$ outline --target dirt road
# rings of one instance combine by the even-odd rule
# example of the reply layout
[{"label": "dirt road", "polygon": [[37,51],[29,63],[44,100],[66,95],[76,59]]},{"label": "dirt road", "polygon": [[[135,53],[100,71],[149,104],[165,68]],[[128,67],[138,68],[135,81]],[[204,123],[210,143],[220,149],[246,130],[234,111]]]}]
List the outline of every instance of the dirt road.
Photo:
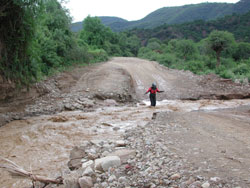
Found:
[{"label": "dirt road", "polygon": [[[33,89],[34,96],[26,95],[23,99],[20,95],[17,100],[1,103],[0,109],[2,121],[17,119],[0,128],[0,155],[14,161],[20,165],[33,172],[54,177],[67,168],[69,152],[74,146],[81,146],[86,140],[94,143],[97,139],[109,143],[122,138],[128,130],[132,130],[132,136],[129,140],[131,147],[136,148],[138,153],[143,153],[142,148],[147,145],[147,140],[153,143],[152,148],[157,148],[160,142],[173,154],[169,156],[178,156],[167,160],[174,160],[175,164],[179,160],[186,161],[175,167],[161,166],[162,170],[181,174],[182,178],[165,185],[174,186],[179,186],[193,176],[194,180],[213,183],[210,178],[219,177],[220,181],[212,187],[234,187],[239,186],[248,187],[250,180],[248,176],[250,169],[249,150],[250,138],[250,99],[240,100],[250,96],[250,86],[233,83],[229,80],[221,79],[213,75],[198,76],[188,72],[167,69],[154,62],[133,58],[115,58],[108,62],[98,64],[88,67],[84,67],[68,72],[63,73],[38,85],[39,90]],[[31,186],[29,181],[13,179],[6,173],[0,170],[0,184],[2,188]],[[157,82],[159,89],[166,91],[158,95],[157,108],[149,108],[148,96],[143,94],[153,82]],[[152,154],[148,159],[135,158],[135,165],[142,164],[146,161],[155,161],[157,155],[163,155],[166,151],[162,154],[152,150]],[[140,171],[131,177],[131,181],[139,182]],[[142,146],[133,145],[139,143],[142,135]],[[211,99],[236,99],[234,100],[213,100]],[[154,182],[153,178],[148,180]]]}]

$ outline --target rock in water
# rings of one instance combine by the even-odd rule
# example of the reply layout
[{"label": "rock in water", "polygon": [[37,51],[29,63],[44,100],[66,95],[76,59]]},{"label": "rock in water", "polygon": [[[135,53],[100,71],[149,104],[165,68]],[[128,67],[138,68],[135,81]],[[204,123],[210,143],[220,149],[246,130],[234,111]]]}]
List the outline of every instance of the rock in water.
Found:
[{"label": "rock in water", "polygon": [[71,151],[70,154],[70,159],[80,159],[85,157],[86,156],[85,149],[82,147],[75,146]]}]

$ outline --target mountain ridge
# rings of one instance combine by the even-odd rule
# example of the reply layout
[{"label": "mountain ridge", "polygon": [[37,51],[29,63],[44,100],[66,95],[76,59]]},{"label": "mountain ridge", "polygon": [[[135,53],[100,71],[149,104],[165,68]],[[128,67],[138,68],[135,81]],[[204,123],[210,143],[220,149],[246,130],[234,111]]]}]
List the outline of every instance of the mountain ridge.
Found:
[{"label": "mountain ridge", "polygon": [[[187,22],[191,22],[197,20],[202,20],[207,21],[212,20],[228,15],[235,13],[241,14],[245,13],[250,10],[250,0],[242,0],[236,3],[206,3],[192,4],[180,6],[170,7],[163,7],[154,11],[143,18],[139,20],[133,21],[128,21],[124,19],[117,17],[106,17],[108,16],[99,17],[104,25],[111,28],[113,31],[117,32],[131,29],[136,28],[151,29],[159,26],[165,24],[181,24]],[[82,29],[83,22],[78,22],[73,24],[71,29],[76,32]]]}]

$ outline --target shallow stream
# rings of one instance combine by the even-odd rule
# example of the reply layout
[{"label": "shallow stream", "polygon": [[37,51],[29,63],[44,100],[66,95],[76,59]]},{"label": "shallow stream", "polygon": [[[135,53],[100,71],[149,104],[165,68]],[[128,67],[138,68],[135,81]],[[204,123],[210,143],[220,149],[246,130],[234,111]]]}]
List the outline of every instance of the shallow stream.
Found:
[{"label": "shallow stream", "polygon": [[[67,164],[70,150],[75,146],[80,146],[83,141],[110,140],[117,140],[122,134],[127,129],[135,128],[139,125],[144,126],[151,121],[153,112],[169,111],[173,111],[185,112],[197,110],[210,110],[226,108],[233,108],[242,105],[250,105],[250,99],[245,100],[232,100],[228,101],[210,100],[188,101],[174,100],[157,101],[157,107],[153,108],[149,107],[149,101],[143,101],[135,107],[124,106],[122,107],[102,107],[93,112],[84,112],[78,111],[64,112],[53,115],[46,115],[28,118],[24,120],[13,121],[6,125],[0,128],[0,156],[7,158],[21,166],[26,170],[31,171],[36,174],[52,177],[59,175],[62,170],[67,168]],[[0,170],[0,188],[18,188],[31,186],[31,181],[23,179],[14,179],[6,172]]]}]

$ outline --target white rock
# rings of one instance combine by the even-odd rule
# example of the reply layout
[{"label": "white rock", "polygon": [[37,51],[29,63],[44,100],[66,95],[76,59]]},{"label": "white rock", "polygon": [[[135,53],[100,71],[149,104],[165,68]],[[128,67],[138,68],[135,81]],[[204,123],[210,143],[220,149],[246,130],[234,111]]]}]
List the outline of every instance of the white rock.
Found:
[{"label": "white rock", "polygon": [[101,182],[101,187],[103,188],[107,188],[108,187],[108,183],[104,182],[102,184]]},{"label": "white rock", "polygon": [[105,157],[109,155],[109,152],[108,151],[104,151],[102,154],[102,157]]},{"label": "white rock", "polygon": [[204,183],[200,186],[203,188],[209,188],[210,186],[211,185],[207,182]]},{"label": "white rock", "polygon": [[114,152],[109,154],[109,156],[116,156],[120,157],[122,163],[128,162],[127,161],[130,157],[134,157],[136,155],[136,151],[134,150],[124,149],[120,149],[122,150],[117,150]]},{"label": "white rock", "polygon": [[94,174],[94,173],[93,169],[89,166],[90,167],[87,167],[83,173],[83,176],[90,176]]},{"label": "white rock", "polygon": [[110,183],[116,180],[116,176],[115,175],[111,175],[108,180],[109,183],[110,181]]},{"label": "white rock", "polygon": [[117,140],[115,144],[116,146],[117,147],[125,147],[126,146],[126,142],[123,140],[118,140],[118,142]]},{"label": "white rock", "polygon": [[121,162],[120,157],[116,156],[109,156],[105,157],[98,159],[95,160],[95,169],[101,171],[109,171],[107,170],[111,167],[116,167],[121,165]]},{"label": "white rock", "polygon": [[220,178],[218,177],[211,177],[210,180],[214,182],[216,182],[220,181]]},{"label": "white rock", "polygon": [[94,163],[94,162],[95,161],[92,160],[88,161],[82,164],[82,168],[85,169],[88,167],[92,166]]},{"label": "white rock", "polygon": [[126,183],[127,181],[128,180],[124,177],[120,177],[118,180],[119,183]]},{"label": "white rock", "polygon": [[93,183],[91,178],[87,176],[82,176],[84,177],[79,178],[78,183],[79,181],[80,188],[89,188],[93,187]]}]

